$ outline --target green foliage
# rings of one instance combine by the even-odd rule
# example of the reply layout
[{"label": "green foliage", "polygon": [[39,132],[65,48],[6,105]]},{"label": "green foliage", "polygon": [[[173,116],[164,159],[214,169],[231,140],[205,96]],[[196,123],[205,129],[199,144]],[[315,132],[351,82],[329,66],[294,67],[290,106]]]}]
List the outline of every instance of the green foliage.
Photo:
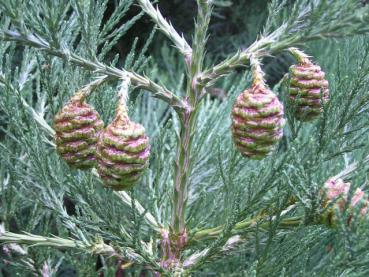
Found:
[{"label": "green foliage", "polygon": [[[173,42],[156,44],[155,57],[148,53],[159,32],[154,29],[146,41],[129,38],[126,33],[142,18],[143,12],[127,17],[135,1],[114,1],[114,12],[106,18],[108,1],[44,1],[0,0],[0,7],[3,36],[0,46],[0,120],[1,124],[0,161],[0,221],[7,233],[0,229],[0,240],[4,243],[0,265],[1,274],[60,276],[94,276],[98,271],[111,277],[125,264],[124,272],[136,277],[141,273],[151,277],[155,271],[170,275],[174,273],[161,266],[162,248],[160,231],[169,229],[173,208],[173,191],[178,140],[183,129],[182,102],[174,98],[174,109],[167,104],[171,92],[178,98],[193,92],[189,80],[196,80],[204,59],[206,31],[210,13],[204,6],[196,21],[198,32],[194,37],[197,64],[191,68],[176,50],[187,49],[180,36],[176,37],[167,25],[155,23]],[[349,198],[358,186],[367,191],[368,154],[368,133],[369,46],[367,34],[368,9],[360,7],[357,1],[300,1],[269,1],[271,15],[253,14],[246,18],[237,1],[214,1],[214,22],[210,22],[210,51],[207,55],[205,76],[215,72],[214,81],[218,89],[226,92],[226,101],[205,94],[199,104],[192,130],[191,168],[188,173],[188,195],[185,220],[189,241],[181,255],[185,274],[231,276],[367,276],[369,240],[367,236],[369,221],[360,215],[360,209],[338,213],[335,227],[318,222],[323,211],[321,189],[327,179],[337,175],[352,183]],[[320,118],[312,123],[302,123],[293,119],[293,109],[286,102],[287,83],[284,78],[272,88],[285,105],[287,123],[284,137],[272,155],[261,161],[253,161],[241,157],[232,144],[230,132],[230,111],[235,98],[252,83],[250,72],[243,69],[227,74],[241,64],[247,65],[248,46],[261,33],[271,40],[256,50],[268,53],[279,53],[287,47],[302,45],[328,75],[331,98]],[[121,75],[124,70],[134,77],[130,92],[129,111],[131,119],[144,125],[152,147],[149,168],[135,189],[124,194],[105,189],[95,170],[85,172],[70,169],[56,153],[53,138],[52,121],[55,114],[77,90],[96,78],[106,74],[111,78],[87,99],[97,109],[106,125],[113,119]],[[232,24],[245,27],[243,32],[221,36],[221,16],[231,12]],[[125,58],[112,51],[120,39],[130,40],[131,48]],[[281,76],[291,59],[282,55],[277,66],[269,64]],[[243,50],[236,60],[233,55],[214,69],[211,65],[239,47]],[[355,36],[332,41],[312,41],[319,38]],[[251,12],[266,3],[250,4]]]}]

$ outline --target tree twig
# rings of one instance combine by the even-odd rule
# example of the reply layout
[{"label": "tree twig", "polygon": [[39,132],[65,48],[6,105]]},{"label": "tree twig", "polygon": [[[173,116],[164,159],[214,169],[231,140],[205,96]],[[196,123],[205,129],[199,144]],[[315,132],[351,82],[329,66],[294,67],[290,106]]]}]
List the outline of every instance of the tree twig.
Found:
[{"label": "tree twig", "polygon": [[191,48],[183,36],[179,35],[172,25],[165,19],[157,7],[156,10],[150,1],[151,0],[137,0],[137,1],[144,12],[149,15],[152,19],[158,26],[161,31],[172,41],[179,50],[185,57],[187,59],[191,59],[192,52]]},{"label": "tree twig", "polygon": [[128,71],[124,69],[118,69],[114,67],[106,65],[98,61],[91,61],[83,58],[71,52],[67,49],[55,49],[50,46],[49,43],[42,39],[41,37],[34,34],[23,34],[16,31],[8,31],[4,31],[4,40],[20,42],[21,44],[37,48],[45,52],[50,55],[56,56],[76,65],[101,74],[106,75],[112,78],[119,79],[124,75],[126,75],[130,78],[133,85],[151,92],[153,96],[166,102],[176,110],[178,111],[184,109],[185,103],[181,99],[166,88],[159,85],[148,78],[140,75],[134,72]]}]

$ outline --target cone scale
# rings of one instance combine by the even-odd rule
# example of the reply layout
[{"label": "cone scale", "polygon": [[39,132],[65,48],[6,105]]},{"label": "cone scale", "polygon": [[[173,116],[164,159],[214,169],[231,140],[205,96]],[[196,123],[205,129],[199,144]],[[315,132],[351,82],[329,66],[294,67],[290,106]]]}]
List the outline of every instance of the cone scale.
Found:
[{"label": "cone scale", "polygon": [[57,113],[54,119],[55,138],[57,151],[66,162],[66,163],[72,167],[80,169],[88,169],[94,167],[96,164],[96,146],[100,132],[103,128],[104,124],[96,110],[85,102],[83,96],[78,94],[70,100],[69,103],[64,106],[61,111]]},{"label": "cone scale", "polygon": [[262,83],[256,82],[251,88],[246,90],[240,95],[238,97],[234,104],[232,111],[232,134],[234,143],[243,156],[253,159],[259,160],[264,158],[271,151],[273,147],[283,136],[283,128],[285,121],[283,118],[284,113],[282,105],[275,94]]}]

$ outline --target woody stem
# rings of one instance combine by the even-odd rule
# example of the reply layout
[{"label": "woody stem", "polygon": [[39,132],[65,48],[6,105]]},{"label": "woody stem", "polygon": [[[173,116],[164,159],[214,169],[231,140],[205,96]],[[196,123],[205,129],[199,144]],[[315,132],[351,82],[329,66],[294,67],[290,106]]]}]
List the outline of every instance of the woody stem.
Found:
[{"label": "woody stem", "polygon": [[187,243],[187,234],[185,218],[186,214],[186,208],[190,183],[189,177],[191,170],[191,151],[200,105],[202,92],[204,88],[201,84],[197,83],[198,76],[201,75],[205,53],[205,46],[207,33],[207,29],[209,24],[212,8],[211,1],[203,0],[197,0],[198,8],[198,13],[196,23],[191,57],[186,59],[187,67],[187,86],[185,104],[185,109],[180,113],[181,127],[178,139],[178,143],[175,164],[173,203],[170,240],[177,259],[179,259],[181,250]]}]

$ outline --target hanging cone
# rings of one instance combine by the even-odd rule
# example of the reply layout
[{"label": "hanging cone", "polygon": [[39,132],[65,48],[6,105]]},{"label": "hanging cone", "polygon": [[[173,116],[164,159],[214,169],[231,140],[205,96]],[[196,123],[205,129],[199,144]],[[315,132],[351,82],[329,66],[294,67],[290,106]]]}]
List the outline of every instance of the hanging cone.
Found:
[{"label": "hanging cone", "polygon": [[84,97],[77,94],[56,115],[54,119],[54,128],[56,132],[55,137],[57,151],[68,164],[72,167],[80,169],[86,169],[94,167],[96,164],[96,145],[100,131],[103,129],[104,124],[96,110],[86,103],[84,101]]},{"label": "hanging cone", "polygon": [[283,137],[283,128],[285,120],[283,118],[284,113],[282,105],[275,94],[270,90],[266,88],[263,84],[254,84],[251,88],[246,90],[240,95],[238,97],[234,104],[232,112],[232,130],[233,140],[236,146],[243,156],[253,159],[259,160],[264,158],[272,149],[275,144]]},{"label": "hanging cone", "polygon": [[298,120],[305,121],[309,121],[313,120],[319,116],[323,110],[323,104],[327,103],[329,99],[329,95],[328,82],[325,78],[325,74],[318,65],[314,65],[307,56],[300,51],[293,49],[294,56],[298,59],[299,63],[290,67],[290,78],[289,99],[295,110],[295,116]]},{"label": "hanging cone", "polygon": [[135,185],[141,176],[144,170],[148,165],[148,161],[150,153],[149,139],[145,134],[145,130],[143,126],[130,120],[125,110],[121,112],[118,112],[116,117],[110,125],[101,133],[97,147],[98,159],[98,171],[101,177],[104,181],[105,186],[109,187],[115,190],[125,190],[129,189]]},{"label": "hanging cone", "polygon": [[273,92],[267,88],[263,77],[264,75],[259,62],[253,55],[250,59],[252,68],[253,78],[253,84],[251,88],[244,91],[235,101],[232,111],[232,130],[233,140],[237,148],[243,156],[257,160],[263,159],[271,151],[273,147],[283,136],[283,128],[285,121],[283,118],[284,112],[283,106]]}]

